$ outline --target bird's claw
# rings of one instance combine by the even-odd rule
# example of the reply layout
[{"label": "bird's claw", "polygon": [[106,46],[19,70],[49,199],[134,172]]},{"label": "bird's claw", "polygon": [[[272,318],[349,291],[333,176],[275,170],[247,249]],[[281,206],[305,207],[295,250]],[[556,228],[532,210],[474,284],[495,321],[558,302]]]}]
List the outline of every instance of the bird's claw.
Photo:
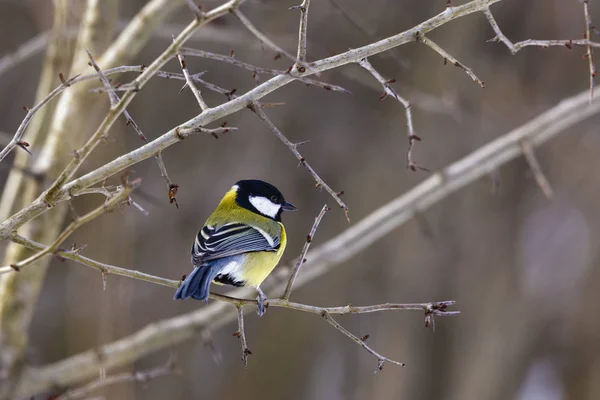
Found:
[{"label": "bird's claw", "polygon": [[258,290],[257,303],[257,314],[261,317],[263,316],[266,310],[264,302],[268,299],[267,298],[264,293],[260,290]]}]

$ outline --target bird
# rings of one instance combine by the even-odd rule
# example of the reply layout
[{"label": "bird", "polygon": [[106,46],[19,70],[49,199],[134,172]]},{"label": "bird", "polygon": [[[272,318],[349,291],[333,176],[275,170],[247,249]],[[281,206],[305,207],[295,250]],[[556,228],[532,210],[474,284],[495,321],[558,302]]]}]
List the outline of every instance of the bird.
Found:
[{"label": "bird", "polygon": [[296,207],[285,200],[283,195],[275,186],[261,180],[252,179],[238,181],[226,193],[214,211],[197,234],[191,249],[191,259],[194,269],[183,281],[176,291],[174,300],[190,298],[207,301],[211,282],[239,287],[248,285],[257,288],[257,311],[260,317],[265,313],[264,303],[266,296],[260,288],[261,284],[277,265],[285,249],[287,242],[287,235],[280,218],[283,211],[296,211]]}]

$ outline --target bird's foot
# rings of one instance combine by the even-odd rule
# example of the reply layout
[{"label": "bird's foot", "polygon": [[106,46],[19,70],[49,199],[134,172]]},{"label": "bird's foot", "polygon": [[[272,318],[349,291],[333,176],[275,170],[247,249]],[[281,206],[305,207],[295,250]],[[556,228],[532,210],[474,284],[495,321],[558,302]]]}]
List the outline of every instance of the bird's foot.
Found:
[{"label": "bird's foot", "polygon": [[263,316],[266,311],[266,308],[264,303],[267,298],[260,288],[257,288],[258,295],[257,298],[257,314],[261,317]]}]

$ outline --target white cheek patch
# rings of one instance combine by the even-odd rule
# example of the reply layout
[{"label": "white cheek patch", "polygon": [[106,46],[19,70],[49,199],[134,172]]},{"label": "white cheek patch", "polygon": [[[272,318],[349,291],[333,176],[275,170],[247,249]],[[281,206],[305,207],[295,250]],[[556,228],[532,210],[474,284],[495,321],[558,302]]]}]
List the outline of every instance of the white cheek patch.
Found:
[{"label": "white cheek patch", "polygon": [[281,205],[273,203],[265,197],[259,196],[249,196],[249,200],[252,205],[262,214],[270,217],[274,219],[280,210]]}]

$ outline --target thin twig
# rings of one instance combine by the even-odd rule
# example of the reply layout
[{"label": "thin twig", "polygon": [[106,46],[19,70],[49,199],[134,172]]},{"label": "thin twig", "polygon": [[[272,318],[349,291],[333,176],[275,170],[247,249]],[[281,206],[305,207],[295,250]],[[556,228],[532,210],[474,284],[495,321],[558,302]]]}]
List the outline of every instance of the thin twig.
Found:
[{"label": "thin twig", "polygon": [[[237,60],[235,57],[213,53],[205,51],[188,48],[182,48],[180,54],[205,58],[231,64],[235,66],[249,70],[254,74],[264,74],[274,76],[287,73],[287,71],[257,66]],[[317,86],[328,90],[341,92],[349,94],[352,92],[340,86],[335,85],[308,78],[300,77],[297,80],[308,85]]]},{"label": "thin twig", "polygon": [[254,103],[248,106],[271,130],[290,150],[298,160],[309,172],[313,177],[317,183],[317,187],[325,189],[334,199],[343,210],[349,222],[348,210],[349,210],[345,203],[340,199],[340,194],[336,192],[328,185],[325,182],[306,161],[304,157],[299,152],[297,149],[298,145],[291,142],[273,123],[266,115],[259,103]]},{"label": "thin twig", "polygon": [[512,54],[516,54],[519,50],[504,34],[499,27],[489,8],[485,8],[483,12],[495,33],[497,35],[488,41],[500,42],[504,43],[508,48]]},{"label": "thin twig", "polygon": [[544,174],[531,145],[525,140],[521,140],[520,144],[524,155],[527,161],[537,183],[547,199],[551,200],[553,195],[553,191],[549,182]]},{"label": "thin twig", "polygon": [[6,71],[19,64],[25,60],[33,56],[45,48],[52,36],[52,31],[45,31],[28,40],[20,45],[16,50],[11,53],[6,54],[0,57],[0,76]]},{"label": "thin twig", "polygon": [[185,86],[189,87],[197,101],[202,111],[206,111],[209,107],[203,98],[200,91],[196,86],[188,70],[185,60],[184,56],[178,51],[177,56],[184,76],[185,76],[186,84]]},{"label": "thin twig", "polygon": [[199,19],[203,18],[204,14],[200,7],[196,4],[194,0],[185,0],[186,3],[188,7],[194,14],[197,19]]},{"label": "thin twig", "polygon": [[444,61],[444,65],[449,62],[461,69],[478,85],[483,88],[485,87],[484,82],[479,79],[473,72],[470,68],[460,62],[441,47],[434,42],[428,38],[423,34],[417,33],[415,39],[415,40],[424,44],[442,56]]},{"label": "thin twig", "polygon": [[233,334],[240,339],[242,355],[242,360],[246,368],[248,365],[248,356],[252,354],[248,347],[245,334],[244,321],[244,317],[243,306],[239,305],[236,306],[237,312],[238,330]]},{"label": "thin twig", "polygon": [[379,99],[383,99],[389,95],[401,103],[405,110],[408,132],[408,142],[409,144],[407,152],[407,167],[414,171],[418,169],[428,171],[428,169],[420,166],[413,161],[412,154],[415,141],[419,141],[422,139],[415,134],[412,117],[412,111],[410,102],[404,98],[398,95],[396,91],[389,85],[395,81],[395,80],[386,79],[377,71],[374,68],[370,63],[367,58],[366,58],[359,61],[359,65],[366,70],[383,86],[384,93]]},{"label": "thin twig", "polygon": [[162,157],[162,153],[160,151],[155,157],[161,173],[161,177],[164,179],[167,186],[168,192],[168,198],[170,203],[175,204],[176,208],[179,208],[178,203],[176,197],[179,187],[179,185],[173,183],[169,177],[167,170]]},{"label": "thin twig", "polygon": [[[593,53],[592,48],[588,43],[586,53],[586,58],[588,59],[589,69],[589,92],[589,101],[591,105],[593,99],[594,93],[594,79],[597,73],[595,67]],[[585,22],[585,39],[589,41],[591,39],[590,32],[593,25],[589,11],[589,0],[584,0],[583,2]]]},{"label": "thin twig", "polygon": [[93,391],[122,383],[132,382],[145,384],[150,381],[158,378],[176,373],[181,373],[177,370],[173,360],[169,359],[166,365],[145,371],[131,372],[127,372],[105,377],[87,384],[79,388],[70,390],[53,399],[58,400],[73,400],[87,398]]},{"label": "thin twig", "polygon": [[127,182],[127,184],[118,188],[116,193],[107,199],[105,203],[84,215],[76,219],[67,226],[51,245],[23,260],[5,267],[0,267],[0,275],[14,271],[19,271],[23,268],[32,264],[46,255],[54,253],[63,242],[76,230],[83,225],[89,222],[103,214],[112,210],[122,204],[128,199],[131,192],[140,185],[141,181],[139,179],[132,182]]},{"label": "thin twig", "polygon": [[[91,64],[96,71],[100,80],[108,94],[111,106],[111,110],[116,108],[120,100],[119,96],[115,92],[110,82],[95,60],[90,51],[86,47],[86,51]],[[146,137],[126,109],[123,109],[122,113],[126,120],[128,125],[132,126],[142,141],[147,142],[147,138]]]},{"label": "thin twig", "polygon": [[[349,22],[360,31],[374,41],[377,40],[376,31],[363,22],[357,15],[348,8],[343,0],[329,0],[330,4]],[[388,52],[382,53],[382,57],[392,59],[400,68],[406,68],[410,65],[405,61],[403,60],[392,50]]]},{"label": "thin twig", "polygon": [[299,9],[301,13],[299,27],[298,44],[297,57],[297,61],[301,63],[306,62],[307,46],[307,31],[308,13],[310,5],[310,0],[303,0],[302,4],[298,6],[293,6],[289,9]]},{"label": "thin twig", "polygon": [[300,67],[295,69],[301,72],[307,71],[314,73],[318,76],[319,72],[310,67],[307,63],[297,59],[296,57],[283,49],[270,40],[268,37],[258,30],[246,16],[237,8],[232,11],[232,12],[251,33],[266,46],[276,53],[275,58],[279,58],[282,55],[298,65]]},{"label": "thin twig", "polygon": [[336,320],[332,318],[328,312],[325,311],[321,314],[324,319],[336,329],[351,339],[363,348],[369,353],[377,358],[378,362],[377,367],[374,372],[375,373],[381,371],[383,367],[385,362],[387,362],[404,367],[405,364],[388,358],[378,353],[371,348],[365,341],[353,334],[342,326]]},{"label": "thin twig", "polygon": [[281,295],[281,300],[289,300],[293,287],[295,279],[298,274],[301,267],[306,261],[306,255],[311,244],[317,229],[321,221],[325,214],[330,209],[326,204],[323,207],[315,219],[315,220],[308,235],[302,250],[293,270],[288,282],[285,290],[282,296]]}]

